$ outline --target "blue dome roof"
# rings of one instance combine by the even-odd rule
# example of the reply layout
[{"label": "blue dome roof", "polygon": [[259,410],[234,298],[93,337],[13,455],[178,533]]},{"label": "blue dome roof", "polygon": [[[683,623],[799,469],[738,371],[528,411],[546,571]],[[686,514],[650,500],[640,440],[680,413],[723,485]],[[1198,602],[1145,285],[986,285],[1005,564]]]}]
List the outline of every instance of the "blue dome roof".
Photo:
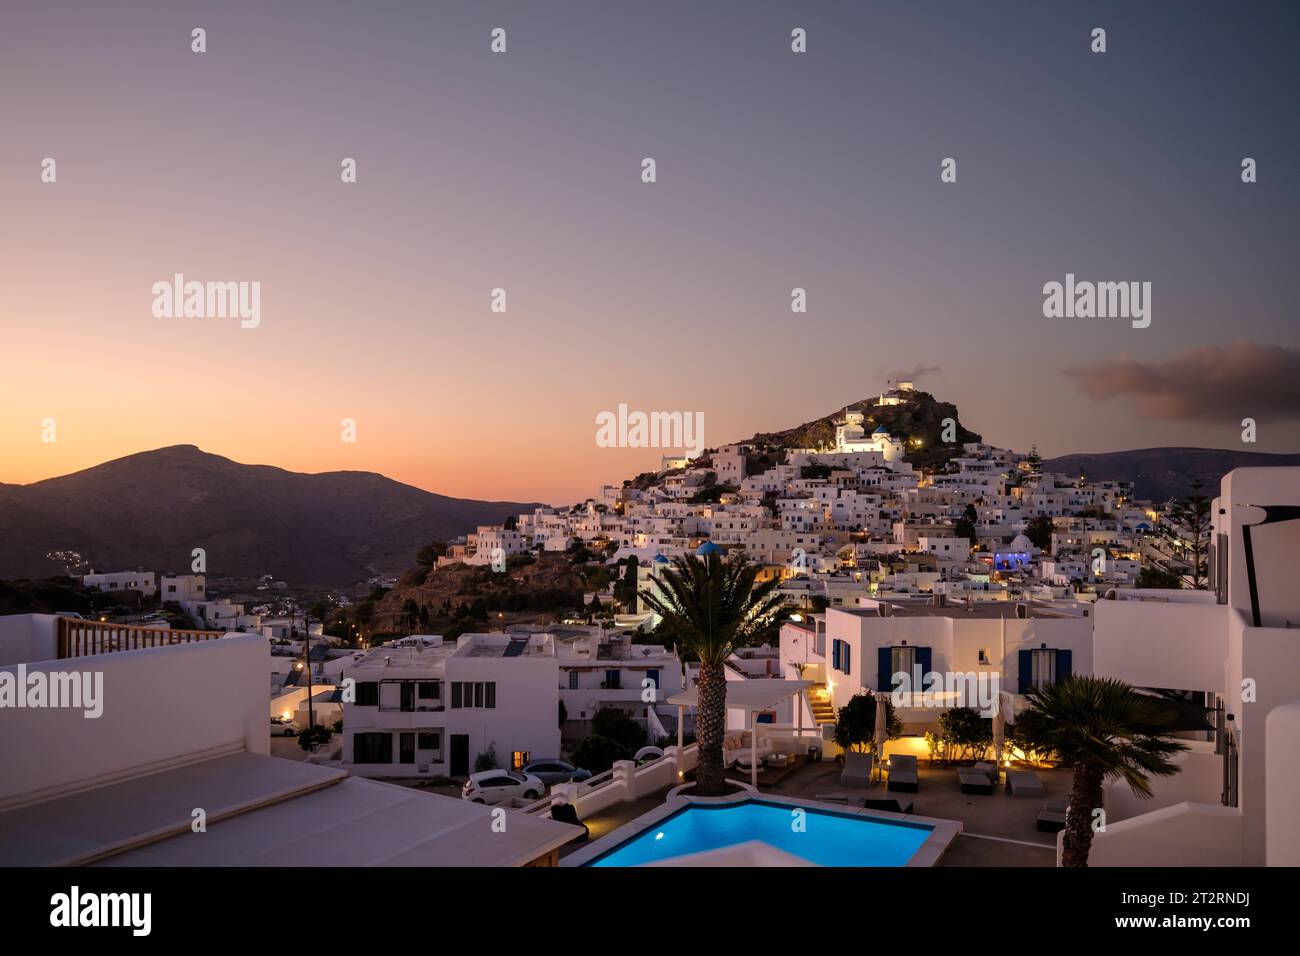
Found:
[{"label": "blue dome roof", "polygon": [[658,554],[654,559],[655,563],[665,564],[670,563],[668,558],[662,554]]},{"label": "blue dome roof", "polygon": [[695,554],[703,556],[712,554],[723,555],[723,549],[718,545],[711,541],[706,541],[697,548]]},{"label": "blue dome roof", "polygon": [[880,425],[871,433],[874,435],[881,435],[879,434],[887,435],[889,434],[888,430],[882,425]]}]

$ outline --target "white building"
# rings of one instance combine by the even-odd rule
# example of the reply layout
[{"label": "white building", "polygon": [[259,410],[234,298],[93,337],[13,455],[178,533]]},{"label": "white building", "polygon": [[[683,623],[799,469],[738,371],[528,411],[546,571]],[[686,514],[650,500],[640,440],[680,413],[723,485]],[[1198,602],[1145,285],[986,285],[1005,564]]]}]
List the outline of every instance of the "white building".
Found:
[{"label": "white building", "polygon": [[121,591],[137,591],[146,596],[152,596],[157,593],[158,588],[155,572],[137,571],[130,571],[103,573],[91,573],[82,577],[82,586],[108,592]]},{"label": "white building", "polygon": [[207,599],[206,593],[205,576],[201,574],[190,574],[186,575],[165,575],[160,579],[159,596],[162,601],[167,602],[174,601],[179,603],[190,602],[201,602]]},{"label": "white building", "polygon": [[519,636],[498,633],[462,635],[454,644],[435,636],[415,636],[385,645],[342,667],[342,681],[355,680],[355,702],[348,702],[345,690],[343,763],[355,774],[379,776],[464,776],[472,772],[477,758],[493,749],[499,767],[516,768],[536,757],[556,757],[560,751],[558,666],[553,639],[545,634]]}]

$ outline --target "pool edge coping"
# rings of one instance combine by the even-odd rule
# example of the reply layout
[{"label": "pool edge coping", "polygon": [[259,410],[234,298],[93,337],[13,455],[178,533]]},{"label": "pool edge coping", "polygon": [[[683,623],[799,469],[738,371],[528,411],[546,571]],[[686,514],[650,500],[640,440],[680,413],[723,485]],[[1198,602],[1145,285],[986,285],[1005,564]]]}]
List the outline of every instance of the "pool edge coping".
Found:
[{"label": "pool edge coping", "polygon": [[[913,825],[917,828],[929,828],[929,833],[904,867],[933,867],[964,828],[960,821],[864,808],[857,808],[826,802],[746,790],[719,797],[687,797],[672,791],[661,804],[559,860],[561,867],[580,867],[610,852],[668,818],[692,806],[721,806],[753,801],[797,807],[839,815],[871,818],[885,822]],[[672,858],[662,862],[667,864]]]}]

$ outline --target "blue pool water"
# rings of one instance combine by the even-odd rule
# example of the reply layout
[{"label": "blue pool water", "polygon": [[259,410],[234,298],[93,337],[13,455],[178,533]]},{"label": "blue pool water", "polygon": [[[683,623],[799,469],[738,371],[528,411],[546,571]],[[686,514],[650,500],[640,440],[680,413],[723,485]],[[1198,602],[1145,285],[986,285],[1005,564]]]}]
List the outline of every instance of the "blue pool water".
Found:
[{"label": "blue pool water", "polygon": [[633,866],[758,840],[823,866],[904,866],[932,832],[929,826],[905,824],[817,810],[804,810],[803,833],[792,827],[794,807],[749,800],[743,803],[719,806],[690,805],[587,864],[591,866]]}]

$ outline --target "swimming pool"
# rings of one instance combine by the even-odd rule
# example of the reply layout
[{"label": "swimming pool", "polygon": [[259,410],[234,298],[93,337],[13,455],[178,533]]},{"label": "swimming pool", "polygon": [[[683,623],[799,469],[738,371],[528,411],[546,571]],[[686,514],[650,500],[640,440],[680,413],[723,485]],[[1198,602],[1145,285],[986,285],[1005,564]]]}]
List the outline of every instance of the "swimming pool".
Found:
[{"label": "swimming pool", "polygon": [[742,802],[712,805],[690,803],[583,864],[596,867],[637,866],[757,840],[818,865],[843,867],[908,865],[935,830],[934,826],[810,807],[805,804],[750,799]]}]

